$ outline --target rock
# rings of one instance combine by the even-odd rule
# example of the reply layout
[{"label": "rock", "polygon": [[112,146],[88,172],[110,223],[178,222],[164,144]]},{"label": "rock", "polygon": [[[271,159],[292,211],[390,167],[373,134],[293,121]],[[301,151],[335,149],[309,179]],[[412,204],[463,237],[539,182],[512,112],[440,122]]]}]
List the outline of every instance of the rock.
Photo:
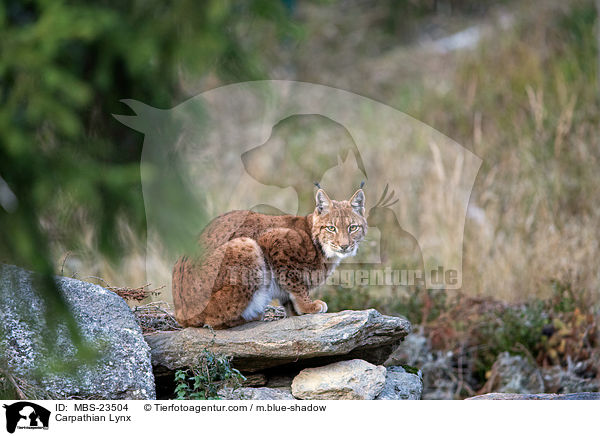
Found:
[{"label": "rock", "polygon": [[215,353],[233,356],[232,366],[242,371],[252,372],[287,364],[310,366],[321,365],[335,361],[359,358],[375,363],[381,363],[388,357],[392,350],[410,331],[410,322],[403,317],[384,316],[374,309],[361,311],[349,311],[298,316],[269,322],[253,322],[230,329],[213,331],[205,328],[187,328],[179,331],[157,332],[146,335],[146,340],[150,346],[152,354],[152,362],[158,372],[167,372],[182,368],[193,366],[197,361],[197,357],[206,347]]},{"label": "rock", "polygon": [[486,383],[486,390],[502,393],[514,393],[527,394],[545,391],[543,378],[538,368],[525,357],[517,355],[512,355],[507,352],[500,353],[492,367],[490,379]]},{"label": "rock", "polygon": [[403,368],[400,366],[387,367],[385,384],[383,389],[376,399],[377,400],[420,400],[423,392],[423,381],[421,371],[417,374],[409,373]]},{"label": "rock", "polygon": [[388,367],[405,364],[421,369],[423,379],[423,399],[440,399],[449,400],[454,399],[458,386],[457,379],[454,374],[453,359],[453,352],[433,351],[427,338],[421,332],[413,332],[394,351],[385,362],[384,365]]},{"label": "rock", "polygon": [[386,382],[386,369],[382,366],[377,366],[360,359],[338,362],[321,367],[303,369],[294,379],[292,383],[292,394],[295,398],[314,400],[318,399],[331,400],[373,400],[382,390]]},{"label": "rock", "polygon": [[581,393],[559,394],[549,394],[545,393],[529,394],[505,393],[492,393],[466,398],[466,400],[600,400],[600,393],[594,392],[579,392]]},{"label": "rock", "polygon": [[284,390],[272,388],[262,387],[257,388],[245,387],[235,389],[229,388],[224,388],[218,391],[218,395],[221,399],[228,400],[295,400],[295,398],[288,392]]},{"label": "rock", "polygon": [[[123,299],[102,287],[70,278],[56,277],[57,283],[80,328],[83,338],[100,352],[100,358],[95,362],[77,366],[68,372],[50,373],[48,369],[50,364],[69,365],[77,361],[76,350],[70,339],[65,324],[56,319],[56,324],[48,325],[45,319],[45,303],[31,285],[35,275],[18,267],[0,264],[0,355],[0,360],[6,364],[10,373],[30,385],[38,398],[146,399],[155,399],[154,379],[150,359],[150,352],[132,312]],[[56,339],[49,347],[43,339],[43,332],[50,330],[55,334]]]},{"label": "rock", "polygon": [[291,390],[291,385],[294,377],[290,375],[277,375],[269,377],[266,386],[269,387],[280,388],[284,388],[287,390]]},{"label": "rock", "polygon": [[244,387],[261,387],[266,385],[267,383],[267,378],[264,374],[258,373],[254,374],[249,374],[245,376],[245,380],[241,382]]}]

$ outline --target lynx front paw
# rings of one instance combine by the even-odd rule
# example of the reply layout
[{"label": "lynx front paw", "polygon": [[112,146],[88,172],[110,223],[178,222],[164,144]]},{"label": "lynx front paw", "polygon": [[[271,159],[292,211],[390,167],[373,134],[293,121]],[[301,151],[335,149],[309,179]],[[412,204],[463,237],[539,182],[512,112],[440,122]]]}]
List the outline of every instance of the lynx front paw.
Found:
[{"label": "lynx front paw", "polygon": [[328,308],[326,303],[323,301],[319,300],[315,300],[314,303],[315,307],[315,311],[312,313],[323,313],[327,312]]},{"label": "lynx front paw", "polygon": [[318,313],[323,313],[327,312],[328,308],[326,303],[320,300],[311,301],[309,298],[296,298],[290,294],[290,299],[292,304],[290,305],[293,310],[291,315],[313,314]]}]

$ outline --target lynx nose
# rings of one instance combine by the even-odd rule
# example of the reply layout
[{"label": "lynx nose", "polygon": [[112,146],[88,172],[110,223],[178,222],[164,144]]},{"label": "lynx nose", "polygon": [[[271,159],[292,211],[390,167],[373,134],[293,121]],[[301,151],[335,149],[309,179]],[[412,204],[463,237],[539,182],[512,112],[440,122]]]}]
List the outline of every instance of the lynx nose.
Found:
[{"label": "lynx nose", "polygon": [[348,249],[349,245],[340,245],[340,248],[344,251],[346,251]]}]

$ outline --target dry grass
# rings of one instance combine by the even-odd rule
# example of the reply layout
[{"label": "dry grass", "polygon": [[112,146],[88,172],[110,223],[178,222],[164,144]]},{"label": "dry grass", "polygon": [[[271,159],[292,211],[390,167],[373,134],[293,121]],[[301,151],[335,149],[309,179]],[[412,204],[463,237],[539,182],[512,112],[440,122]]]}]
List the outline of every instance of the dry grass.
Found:
[{"label": "dry grass", "polygon": [[[599,116],[597,75],[596,14],[593,1],[513,2],[495,9],[484,19],[476,20],[483,37],[475,49],[439,54],[420,44],[393,47],[385,52],[358,58],[352,68],[344,69],[341,63],[316,70],[315,65],[323,65],[313,58],[310,78],[321,83],[336,85],[340,76],[345,87],[379,99],[406,112],[452,138],[481,157],[483,162],[471,197],[463,244],[463,293],[472,296],[486,296],[516,303],[549,296],[552,280],[571,284],[573,288],[585,290],[590,304],[598,305],[600,274],[596,260],[600,252],[600,171],[600,149],[597,137]],[[444,170],[429,174],[420,201],[428,205],[433,217],[452,212],[452,207],[436,199],[433,178],[450,184],[453,167],[449,164]],[[360,47],[357,39],[344,40],[339,26],[335,56]],[[335,20],[337,15],[324,13],[322,20]],[[444,240],[441,248],[452,246],[453,240]],[[434,219],[421,225],[440,226]]]},{"label": "dry grass", "polygon": [[147,304],[136,306],[133,311],[141,327],[144,334],[151,333],[158,331],[165,331],[180,330],[181,326],[177,322],[174,317],[172,308],[166,301],[155,301]]},{"label": "dry grass", "polygon": [[[551,280],[569,283],[576,289],[586,289],[597,303],[599,272],[595,260],[599,254],[599,197],[600,173],[598,169],[600,154],[597,137],[598,108],[593,20],[596,14],[592,2],[574,2],[570,9],[542,11],[523,20],[512,35],[484,42],[478,51],[465,59],[455,80],[456,96],[446,98],[457,106],[451,117],[443,114],[423,115],[439,119],[434,124],[472,148],[485,160],[470,203],[484,211],[479,223],[471,221],[466,228],[465,247],[465,292],[520,301],[548,295]],[[460,125],[473,125],[473,141],[460,132]],[[462,93],[472,87],[476,88],[470,100]],[[584,42],[571,35],[579,32]]]},{"label": "dry grass", "polygon": [[[600,256],[600,181],[597,127],[599,118],[596,75],[595,14],[593,2],[576,0],[569,2],[512,2],[492,10],[486,17],[468,17],[461,25],[477,24],[484,30],[478,48],[440,54],[420,43],[398,45],[398,39],[376,27],[382,16],[380,8],[365,12],[355,19],[351,1],[345,14],[336,13],[329,5],[315,4],[300,8],[300,14],[310,31],[293,56],[285,52],[273,57],[272,77],[313,81],[356,91],[395,106],[474,151],[483,161],[470,202],[463,243],[463,292],[471,296],[491,296],[508,301],[523,301],[548,295],[551,280],[568,283],[575,289],[585,289],[592,303],[597,303],[600,277],[596,259]],[[122,235],[129,250],[116,265],[98,258],[91,235],[83,238],[82,249],[70,255],[64,266],[64,275],[99,276],[114,284],[131,285],[147,282],[146,270],[163,278],[157,285],[169,285],[170,266],[153,255],[146,257],[146,245],[124,225]],[[418,201],[429,206],[432,218],[452,214],[451,205],[437,200],[435,185],[451,183],[458,162],[450,162],[440,171],[428,173]],[[422,235],[439,224],[439,219],[420,223]],[[57,246],[57,265],[61,265],[64,252]],[[452,246],[456,241],[437,241],[441,248]],[[455,16],[448,30],[460,29]],[[501,19],[509,14],[509,26]],[[377,49],[367,41],[377,41]],[[157,245],[152,252],[161,252]]]},{"label": "dry grass", "polygon": [[[333,84],[337,74],[349,82],[346,86],[382,100],[423,121],[476,153],[483,161],[470,202],[470,211],[465,226],[463,268],[463,292],[472,296],[487,296],[515,302],[548,297],[552,280],[569,283],[576,289],[585,289],[591,304],[599,304],[600,271],[597,266],[600,236],[600,149],[596,132],[599,119],[597,71],[596,14],[593,1],[576,1],[566,2],[513,2],[493,10],[485,19],[477,21],[483,37],[476,49],[437,54],[418,44],[395,47],[377,56],[358,59],[356,69],[311,71],[316,81]],[[436,198],[433,184],[428,184],[420,200],[429,206],[433,216],[451,212],[451,208]],[[437,177],[450,184],[452,169],[451,165],[445,170],[428,175],[428,180]],[[454,241],[446,240],[442,246],[451,246]]]}]

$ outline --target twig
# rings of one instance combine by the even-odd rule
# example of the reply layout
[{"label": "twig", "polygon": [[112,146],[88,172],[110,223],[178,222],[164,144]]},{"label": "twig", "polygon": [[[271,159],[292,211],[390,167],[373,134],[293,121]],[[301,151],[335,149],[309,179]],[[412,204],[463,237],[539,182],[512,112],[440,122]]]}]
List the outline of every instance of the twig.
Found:
[{"label": "twig", "polygon": [[70,256],[71,252],[72,251],[67,251],[67,252],[64,257],[61,267],[61,276],[64,276],[64,268],[67,258]]},{"label": "twig", "polygon": [[121,297],[127,300],[133,300],[140,301],[149,296],[150,295],[156,295],[160,294],[160,291],[165,288],[165,284],[155,289],[149,290],[145,289],[151,285],[150,283],[145,284],[139,287],[134,288],[130,287],[121,287],[113,286],[100,277],[94,276],[88,276],[83,280],[92,278],[101,281],[104,285],[105,288],[115,293]]},{"label": "twig", "polygon": [[[132,309],[144,333],[150,333],[158,331],[165,331],[180,330],[181,328],[175,318],[169,310],[169,304],[165,301],[156,301],[143,305],[137,306]],[[167,306],[167,309],[159,306]]]},{"label": "twig", "polygon": [[14,378],[10,373],[4,370],[0,370],[2,373],[11,384],[13,386],[18,397],[18,399],[23,400],[27,399],[27,397],[23,392]]}]

